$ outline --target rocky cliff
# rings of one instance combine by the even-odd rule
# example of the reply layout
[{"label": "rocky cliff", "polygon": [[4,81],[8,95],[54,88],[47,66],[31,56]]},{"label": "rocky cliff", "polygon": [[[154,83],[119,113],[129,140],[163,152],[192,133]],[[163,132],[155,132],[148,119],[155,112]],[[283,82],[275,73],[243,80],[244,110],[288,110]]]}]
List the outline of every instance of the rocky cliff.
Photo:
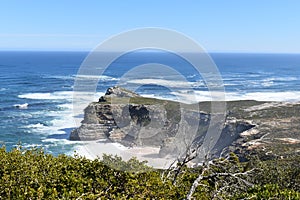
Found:
[{"label": "rocky cliff", "polygon": [[[211,119],[210,112],[211,106],[210,102],[203,102],[198,105],[202,112],[191,110],[191,105],[170,101],[142,97],[135,93],[119,87],[113,87],[108,89],[105,95],[101,97],[98,102],[90,103],[84,111],[84,119],[81,126],[72,131],[70,135],[70,140],[91,140],[106,139],[111,141],[121,143],[126,146],[151,146],[160,147],[160,155],[164,156],[170,153],[176,153],[181,151],[179,144],[186,139],[187,133],[194,132],[192,140],[197,140],[201,142],[207,131]],[[255,150],[275,156],[286,154],[299,151],[300,147],[300,138],[299,129],[300,113],[299,115],[300,104],[296,103],[283,103],[267,102],[245,101],[235,101],[231,102],[227,102],[227,113],[226,120],[222,127],[221,135],[213,150],[216,156],[225,151],[233,151],[243,157],[248,153]]]}]

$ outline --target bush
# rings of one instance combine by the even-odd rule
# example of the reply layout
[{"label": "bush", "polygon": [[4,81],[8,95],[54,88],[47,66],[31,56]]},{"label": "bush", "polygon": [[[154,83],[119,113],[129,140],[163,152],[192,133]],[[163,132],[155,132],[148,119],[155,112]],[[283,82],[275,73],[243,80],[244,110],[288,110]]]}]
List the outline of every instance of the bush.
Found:
[{"label": "bush", "polygon": [[[61,155],[55,157],[49,154],[45,154],[42,149],[37,149],[25,150],[21,148],[16,148],[8,152],[3,146],[0,150],[0,199],[185,199],[186,196],[193,182],[201,171],[201,167],[197,168],[189,168],[185,166],[176,183],[174,185],[170,179],[163,179],[162,175],[167,171],[163,170],[155,170],[145,165],[145,162],[140,162],[134,158],[126,162],[117,156],[112,156],[104,155],[102,160],[97,159],[91,160],[78,156],[72,157]],[[234,198],[267,199],[272,197],[276,199],[300,199],[299,187],[299,155],[287,160],[256,162],[250,166],[249,164],[239,163],[237,159],[233,159],[222,165],[221,169],[213,168],[214,172],[223,172],[233,170],[242,171],[250,167],[260,167],[262,170],[253,177],[248,177],[257,184],[246,191],[238,193],[234,195],[230,195],[230,199]],[[196,190],[193,196],[197,199],[212,199],[212,195],[216,185],[220,186],[227,178],[216,180],[212,179],[203,181]],[[270,174],[276,175],[276,171],[280,177],[270,177]],[[223,194],[223,198],[229,198],[229,196]],[[218,163],[218,160],[212,162]]]}]

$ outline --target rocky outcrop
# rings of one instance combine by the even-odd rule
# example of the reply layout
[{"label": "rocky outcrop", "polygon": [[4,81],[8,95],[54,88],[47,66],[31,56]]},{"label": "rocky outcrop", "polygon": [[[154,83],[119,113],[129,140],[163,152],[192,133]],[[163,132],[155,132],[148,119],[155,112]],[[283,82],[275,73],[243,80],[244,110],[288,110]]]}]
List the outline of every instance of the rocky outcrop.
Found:
[{"label": "rocky outcrop", "polygon": [[[198,105],[202,111],[201,112],[191,109],[191,105],[183,104],[176,102],[142,97],[135,93],[119,87],[113,87],[108,89],[104,96],[100,97],[99,101],[90,103],[84,111],[84,119],[81,126],[72,131],[70,135],[70,140],[94,140],[105,139],[115,142],[119,142],[126,146],[139,146],[139,145],[160,147],[160,156],[165,156],[173,153],[176,154],[184,152],[187,142],[195,142],[201,144],[203,141],[210,125],[211,118],[210,113],[211,106],[209,102],[203,102]],[[280,149],[284,147],[290,151],[300,151],[300,143],[294,141],[300,141],[299,131],[300,125],[300,104],[296,103],[281,103],[246,101],[234,101],[232,102],[227,102],[227,112],[226,121],[221,126],[221,134],[213,150],[214,155],[219,155],[223,152],[229,151],[233,151],[242,158],[251,151],[259,150],[271,152],[275,155],[280,154]],[[284,146],[289,145],[288,148]]]},{"label": "rocky outcrop", "polygon": [[[71,132],[70,139],[73,140],[89,140],[108,139],[115,142],[120,142],[126,145],[132,146],[133,145],[140,144],[159,145],[162,138],[168,137],[176,125],[172,122],[172,118],[168,119],[168,117],[164,107],[160,101],[150,104],[125,103],[121,103],[124,98],[136,98],[139,100],[143,100],[143,98],[137,94],[118,87],[108,88],[105,96],[101,97],[98,102],[91,103],[84,111],[84,119],[81,126]],[[118,102],[120,103],[114,103],[114,100]],[[112,98],[118,98],[113,100]]]},{"label": "rocky outcrop", "polygon": [[179,103],[175,102],[159,100],[141,97],[137,94],[118,87],[114,87],[108,89],[105,95],[99,99],[99,102],[90,103],[84,111],[84,119],[81,126],[71,132],[70,139],[73,140],[87,140],[108,139],[114,142],[119,142],[127,146],[138,145],[160,146],[165,138],[174,137],[178,129],[178,124],[180,120],[180,108]]}]

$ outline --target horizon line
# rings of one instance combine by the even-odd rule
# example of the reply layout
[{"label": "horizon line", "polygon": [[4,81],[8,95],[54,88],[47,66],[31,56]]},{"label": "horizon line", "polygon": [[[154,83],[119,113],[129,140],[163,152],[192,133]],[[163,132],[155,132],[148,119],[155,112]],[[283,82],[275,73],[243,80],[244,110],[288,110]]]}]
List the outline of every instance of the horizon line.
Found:
[{"label": "horizon line", "polygon": [[[81,53],[79,52],[86,53],[90,53],[94,51],[95,51],[95,49],[91,50],[83,50],[75,49],[77,50],[65,49],[0,49],[0,52],[74,52],[74,53],[76,52]],[[258,51],[230,51],[224,50],[226,51],[206,51],[203,53],[214,54],[300,54],[300,52],[284,52]],[[119,52],[117,51],[106,51],[106,53],[112,52],[111,53],[115,52]],[[196,52],[184,52],[187,53],[198,53]],[[178,52],[180,52],[179,50]]]}]

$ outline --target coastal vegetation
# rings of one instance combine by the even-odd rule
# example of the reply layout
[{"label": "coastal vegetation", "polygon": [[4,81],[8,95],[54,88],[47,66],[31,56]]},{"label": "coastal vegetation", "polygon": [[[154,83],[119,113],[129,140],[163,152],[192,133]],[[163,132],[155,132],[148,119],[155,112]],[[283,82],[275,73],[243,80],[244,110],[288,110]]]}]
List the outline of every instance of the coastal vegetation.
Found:
[{"label": "coastal vegetation", "polygon": [[[259,154],[250,157],[247,162],[240,162],[237,156],[231,152],[226,158],[215,159],[209,162],[205,162],[197,167],[190,168],[183,164],[178,174],[175,169],[161,170],[150,168],[145,163],[133,158],[125,162],[119,156],[104,155],[102,160],[97,159],[91,160],[78,156],[72,157],[64,155],[54,156],[46,153],[41,149],[35,148],[28,150],[18,147],[8,152],[4,146],[0,150],[0,199],[184,199],[188,198],[197,199],[300,199],[300,155],[295,153],[287,157],[283,157],[270,160],[261,160]],[[197,185],[193,184],[199,175],[202,175]],[[190,192],[194,185],[194,192]],[[176,181],[173,180],[176,174]]]}]

